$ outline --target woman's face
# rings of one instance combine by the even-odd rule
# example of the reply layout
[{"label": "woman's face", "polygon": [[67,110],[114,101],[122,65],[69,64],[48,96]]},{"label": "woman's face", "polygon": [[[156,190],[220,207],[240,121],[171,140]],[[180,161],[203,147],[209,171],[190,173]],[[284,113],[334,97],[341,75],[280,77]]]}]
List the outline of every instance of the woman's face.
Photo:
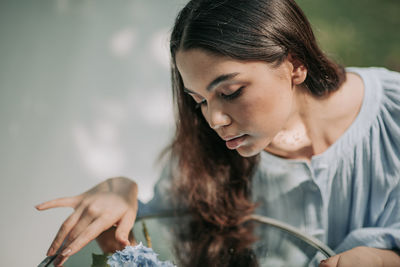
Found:
[{"label": "woman's face", "polygon": [[247,157],[256,155],[267,147],[279,131],[283,130],[293,110],[294,86],[292,80],[293,65],[286,59],[279,67],[273,67],[264,61],[240,61],[221,56],[217,56],[199,49],[192,49],[185,51],[179,51],[176,56],[176,63],[184,84],[185,91],[193,97],[208,123],[226,143],[228,149],[236,149],[240,155]]}]

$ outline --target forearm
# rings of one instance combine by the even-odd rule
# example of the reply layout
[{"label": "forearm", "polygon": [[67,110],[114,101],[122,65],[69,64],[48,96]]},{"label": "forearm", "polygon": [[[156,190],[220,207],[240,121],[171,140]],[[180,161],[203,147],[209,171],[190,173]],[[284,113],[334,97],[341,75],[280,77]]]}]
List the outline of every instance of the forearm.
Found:
[{"label": "forearm", "polygon": [[380,249],[363,246],[360,246],[336,255],[326,260],[322,261],[319,267],[345,267],[352,266],[375,267],[396,267],[400,266],[400,256],[395,251],[391,250]]},{"label": "forearm", "polygon": [[384,267],[391,267],[400,266],[400,255],[396,252],[392,250],[381,249],[371,248],[367,248],[378,257],[381,259],[382,265]]}]

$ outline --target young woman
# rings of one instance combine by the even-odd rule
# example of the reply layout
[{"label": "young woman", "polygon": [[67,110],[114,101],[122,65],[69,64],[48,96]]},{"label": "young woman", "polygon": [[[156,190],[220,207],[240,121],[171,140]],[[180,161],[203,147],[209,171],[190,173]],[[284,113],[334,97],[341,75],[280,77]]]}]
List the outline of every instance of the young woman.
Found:
[{"label": "young woman", "polygon": [[126,178],[109,179],[81,195],[49,201],[37,206],[39,210],[63,206],[72,206],[75,210],[63,224],[49,250],[48,255],[54,254],[66,237],[65,248],[57,264],[62,264],[66,259],[104,231],[115,225],[115,240],[122,246],[129,244],[128,235],[138,213],[183,206],[206,221],[222,227],[234,226],[242,222],[250,213],[255,212],[287,222],[317,237],[339,253],[320,266],[400,266],[400,257],[396,252],[400,246],[400,74],[383,69],[373,68],[343,68],[326,57],[318,47],[309,23],[303,13],[293,0],[191,0],[178,15],[170,40],[172,81],[176,111],[176,135],[170,147],[170,162],[155,190],[155,198],[146,205],[137,202],[137,185]]}]

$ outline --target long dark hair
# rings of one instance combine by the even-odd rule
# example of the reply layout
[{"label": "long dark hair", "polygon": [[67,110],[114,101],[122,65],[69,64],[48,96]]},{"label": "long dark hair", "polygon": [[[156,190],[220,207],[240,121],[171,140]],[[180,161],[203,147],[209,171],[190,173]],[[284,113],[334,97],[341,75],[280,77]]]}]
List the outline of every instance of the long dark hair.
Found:
[{"label": "long dark hair", "polygon": [[195,220],[183,221],[178,225],[172,225],[171,229],[174,233],[173,247],[179,266],[186,267],[240,267],[244,266],[249,267],[259,267],[256,253],[253,250],[253,243],[257,241],[254,231],[256,225],[250,221],[237,226],[221,229],[201,220]]},{"label": "long dark hair", "polygon": [[206,221],[222,226],[234,226],[253,211],[255,206],[250,199],[251,179],[258,157],[243,158],[235,151],[228,150],[216,132],[209,127],[200,110],[195,108],[195,102],[183,89],[183,82],[176,66],[176,52],[195,48],[235,59],[247,61],[254,60],[267,62],[276,67],[285,60],[289,54],[303,64],[307,69],[307,77],[303,84],[313,95],[324,96],[337,89],[345,79],[345,73],[343,68],[327,58],[318,46],[309,22],[302,11],[293,0],[192,0],[181,10],[176,19],[170,42],[172,83],[174,100],[176,107],[176,134],[171,146],[172,155],[178,158],[179,175],[176,179],[176,189],[178,193],[193,212],[200,215]]}]

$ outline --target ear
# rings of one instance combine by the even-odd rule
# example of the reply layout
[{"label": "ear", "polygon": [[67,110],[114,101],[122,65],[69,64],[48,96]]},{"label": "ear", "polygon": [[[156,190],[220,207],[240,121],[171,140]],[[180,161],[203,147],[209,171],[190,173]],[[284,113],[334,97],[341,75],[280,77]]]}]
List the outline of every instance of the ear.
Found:
[{"label": "ear", "polygon": [[291,54],[289,53],[288,57],[287,58],[293,67],[291,74],[292,78],[292,81],[294,85],[298,85],[302,84],[305,80],[307,76],[307,70],[303,63],[298,59]]}]

